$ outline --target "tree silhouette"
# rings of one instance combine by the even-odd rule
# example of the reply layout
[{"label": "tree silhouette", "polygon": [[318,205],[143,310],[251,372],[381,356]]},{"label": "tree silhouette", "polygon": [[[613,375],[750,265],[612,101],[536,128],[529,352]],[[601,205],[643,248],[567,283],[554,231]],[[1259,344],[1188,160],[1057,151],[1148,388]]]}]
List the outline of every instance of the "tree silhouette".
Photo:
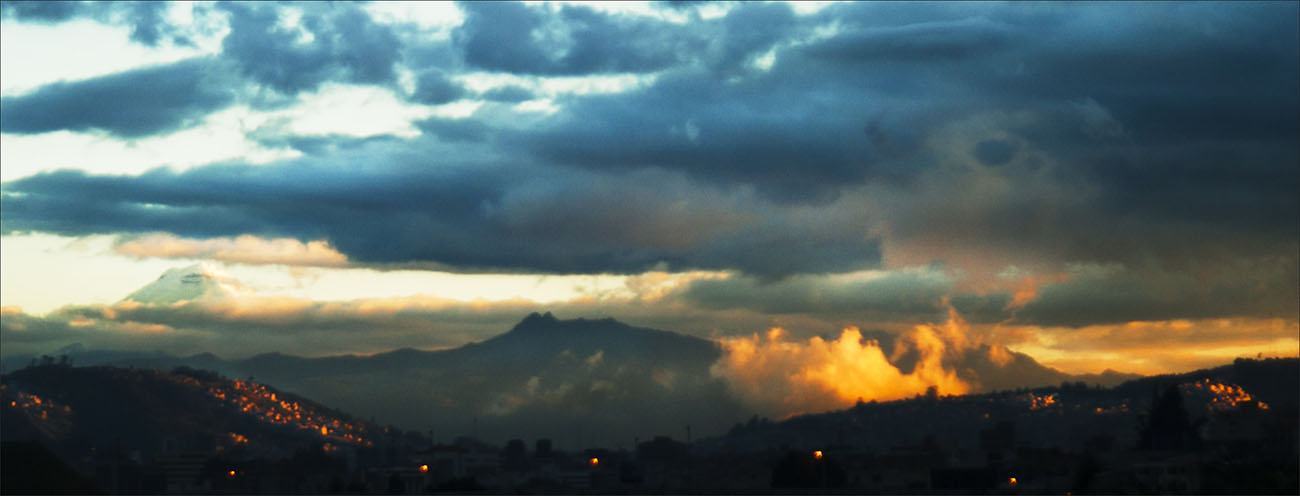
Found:
[{"label": "tree silhouette", "polygon": [[1156,398],[1150,411],[1140,425],[1139,449],[1148,450],[1179,451],[1193,449],[1199,446],[1200,440],[1186,410],[1181,393],[1177,385],[1172,385]]}]

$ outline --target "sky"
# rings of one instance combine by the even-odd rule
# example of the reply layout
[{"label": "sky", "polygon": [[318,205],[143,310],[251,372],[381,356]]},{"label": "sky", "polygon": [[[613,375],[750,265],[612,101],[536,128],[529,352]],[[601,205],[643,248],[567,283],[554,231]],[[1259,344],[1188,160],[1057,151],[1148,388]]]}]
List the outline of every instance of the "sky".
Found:
[{"label": "sky", "polygon": [[[1003,347],[1067,372],[1174,372],[1221,364],[1240,356],[1295,356],[1300,345],[1300,8],[1297,3],[425,3],[4,2],[0,10],[0,340],[7,353],[48,353],[67,345],[242,357],[273,350],[310,356],[453,347],[501,333],[531,311],[552,311],[561,318],[602,317],[755,347],[774,327],[792,347],[863,340],[857,330],[902,335],[961,318],[961,331],[944,339]],[[239,299],[169,305],[123,304],[121,299],[171,269],[204,261],[247,290]]]}]

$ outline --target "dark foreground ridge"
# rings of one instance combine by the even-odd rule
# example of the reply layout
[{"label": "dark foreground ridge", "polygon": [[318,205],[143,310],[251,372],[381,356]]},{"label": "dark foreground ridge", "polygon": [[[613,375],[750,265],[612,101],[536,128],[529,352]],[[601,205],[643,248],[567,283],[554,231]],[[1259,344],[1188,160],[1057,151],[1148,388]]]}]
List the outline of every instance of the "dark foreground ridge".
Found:
[{"label": "dark foreground ridge", "polygon": [[[1232,365],[1184,374],[1141,379],[1115,388],[1092,388],[1084,383],[965,396],[928,395],[901,401],[862,403],[850,409],[775,421],[755,417],[737,424],[724,436],[695,440],[654,435],[623,446],[592,442],[580,449],[560,450],[548,436],[489,445],[465,434],[441,444],[425,433],[382,427],[256,381],[231,379],[186,367],[170,371],[46,364],[4,375],[0,392],[6,475],[21,467],[28,476],[5,477],[5,493],[57,491],[154,494],[167,493],[403,492],[501,490],[536,492],[591,490],[603,492],[757,491],[824,488],[868,493],[1261,492],[1295,492],[1297,452],[1297,380],[1300,362],[1295,359],[1239,360]],[[24,452],[20,465],[11,454]]]}]

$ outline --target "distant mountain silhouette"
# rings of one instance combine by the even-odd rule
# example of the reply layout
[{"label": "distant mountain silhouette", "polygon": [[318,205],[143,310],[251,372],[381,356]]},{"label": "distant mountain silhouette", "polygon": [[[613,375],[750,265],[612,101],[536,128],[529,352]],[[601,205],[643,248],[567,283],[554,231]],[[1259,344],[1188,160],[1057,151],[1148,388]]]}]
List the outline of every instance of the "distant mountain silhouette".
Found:
[{"label": "distant mountain silhouette", "polygon": [[[477,433],[481,438],[498,441],[527,434],[554,438],[561,447],[580,443],[630,446],[635,439],[665,434],[683,437],[687,424],[698,432],[720,432],[734,420],[753,414],[727,393],[725,383],[709,374],[721,351],[715,342],[669,332],[631,326],[610,318],[561,320],[550,314],[533,313],[504,334],[449,350],[429,351],[403,349],[367,356],[345,355],[314,359],[272,352],[241,360],[222,360],[209,354],[181,358],[152,355],[114,360],[115,364],[166,370],[179,365],[214,370],[233,377],[250,377],[360,415],[411,428],[432,428],[436,436]],[[73,363],[88,363],[74,356]]]},{"label": "distant mountain silhouette", "polygon": [[[722,352],[715,342],[665,331],[630,326],[611,318],[562,320],[549,313],[532,313],[504,333],[484,341],[442,351],[403,349],[367,356],[350,355],[308,358],[275,352],[240,360],[225,360],[207,353],[182,358],[159,353],[68,349],[74,365],[113,364],[167,370],[180,365],[217,371],[232,377],[251,377],[361,415],[407,427],[450,433],[478,433],[484,438],[498,440],[525,433],[543,433],[565,443],[630,440],[661,434],[681,435],[689,423],[700,434],[721,432],[735,420],[756,414],[728,391],[725,382],[709,373]],[[945,363],[978,392],[1059,385],[1064,382],[1111,385],[1136,376],[1113,373],[1099,376],[1073,376],[1039,364],[1029,355],[1008,351],[997,362],[989,345],[946,356]],[[896,365],[906,373],[914,366],[916,356],[904,355]],[[892,336],[867,334],[888,350],[894,346]]]},{"label": "distant mountain silhouette", "polygon": [[949,365],[956,369],[958,377],[978,386],[974,391],[983,392],[1059,385],[1064,382],[1076,383],[1081,382],[1090,386],[1099,385],[1106,387],[1114,386],[1124,382],[1143,377],[1138,374],[1127,374],[1108,370],[1100,374],[1068,374],[1041,364],[1029,355],[1004,349],[1004,353],[1008,358],[1003,364],[994,359],[994,348],[987,344],[962,352],[959,359]]}]

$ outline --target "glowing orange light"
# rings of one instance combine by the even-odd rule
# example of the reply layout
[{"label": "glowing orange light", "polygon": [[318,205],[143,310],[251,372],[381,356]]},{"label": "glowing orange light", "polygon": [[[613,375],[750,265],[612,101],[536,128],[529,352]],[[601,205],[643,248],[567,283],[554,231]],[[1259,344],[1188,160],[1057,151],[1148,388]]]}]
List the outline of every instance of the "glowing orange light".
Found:
[{"label": "glowing orange light", "polygon": [[1008,481],[1009,485],[1013,487],[1017,485],[1018,484],[1018,480],[1014,477],[1010,477]]},{"label": "glowing orange light", "polygon": [[419,466],[419,472],[423,473],[427,473],[429,469],[429,467],[427,464],[423,464]]},{"label": "glowing orange light", "polygon": [[594,457],[589,460],[589,462],[590,466],[594,467],[598,466],[599,462],[599,458]]},{"label": "glowing orange light", "polygon": [[823,458],[823,452],[819,450],[817,450],[813,452],[815,459],[819,460]]},{"label": "glowing orange light", "polygon": [[227,472],[227,476],[232,478],[236,476],[237,474],[235,470],[230,470]]},{"label": "glowing orange light", "polygon": [[328,428],[325,426],[321,426],[320,431],[322,435],[328,435]]}]

